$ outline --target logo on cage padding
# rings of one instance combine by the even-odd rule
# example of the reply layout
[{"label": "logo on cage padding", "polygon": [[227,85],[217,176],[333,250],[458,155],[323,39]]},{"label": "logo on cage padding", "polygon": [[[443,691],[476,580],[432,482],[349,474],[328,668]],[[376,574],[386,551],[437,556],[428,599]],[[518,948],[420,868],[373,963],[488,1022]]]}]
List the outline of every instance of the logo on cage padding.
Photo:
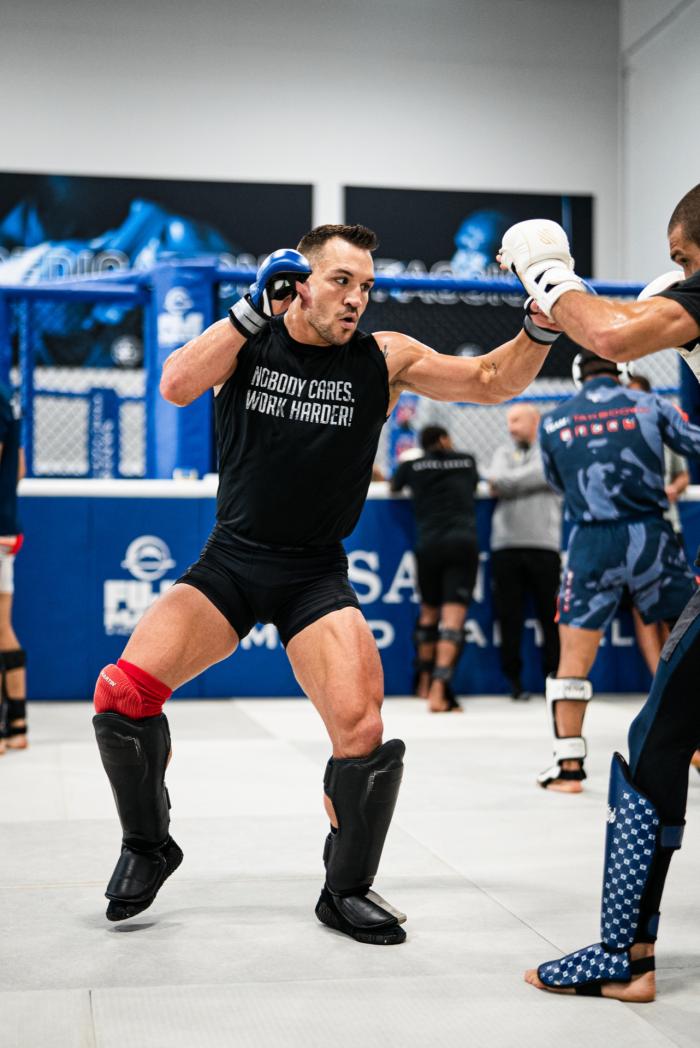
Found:
[{"label": "logo on cage padding", "polygon": [[177,565],[166,542],[158,536],[142,535],[129,542],[120,566],[131,574],[131,579],[105,579],[103,590],[104,600],[104,630],[109,635],[130,635],[143,614],[159,596],[174,584],[175,579],[164,577]]}]

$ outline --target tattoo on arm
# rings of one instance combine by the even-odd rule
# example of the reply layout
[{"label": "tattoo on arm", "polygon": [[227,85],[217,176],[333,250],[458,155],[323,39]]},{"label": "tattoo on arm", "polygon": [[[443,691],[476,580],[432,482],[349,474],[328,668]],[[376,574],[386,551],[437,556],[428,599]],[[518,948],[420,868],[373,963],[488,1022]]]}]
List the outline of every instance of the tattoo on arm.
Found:
[{"label": "tattoo on arm", "polygon": [[383,346],[381,351],[385,359],[385,361],[388,357],[388,347],[385,342]]}]

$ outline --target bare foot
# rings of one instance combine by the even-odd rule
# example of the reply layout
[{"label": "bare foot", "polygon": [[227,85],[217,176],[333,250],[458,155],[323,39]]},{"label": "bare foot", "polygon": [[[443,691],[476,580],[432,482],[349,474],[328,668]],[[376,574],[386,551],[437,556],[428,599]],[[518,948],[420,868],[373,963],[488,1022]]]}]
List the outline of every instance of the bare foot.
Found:
[{"label": "bare foot", "polygon": [[441,681],[433,681],[431,685],[428,697],[428,701],[429,711],[435,713],[463,713],[461,706],[457,703],[451,703],[446,695],[445,690]]},{"label": "bare foot", "polygon": [[[651,971],[632,977],[631,981],[623,983],[611,982],[601,984],[601,996],[629,1003],[648,1003],[654,1001],[656,995],[655,972]],[[554,993],[574,995],[575,989],[568,987],[550,987],[542,983],[538,976],[537,969],[529,969],[524,974],[524,980],[535,988]],[[654,946],[650,944],[634,944],[630,951],[631,961],[654,956]]]},{"label": "bare foot", "polygon": [[415,692],[416,697],[423,699],[427,699],[429,695],[431,676],[429,672],[421,672],[418,677],[418,680]]},{"label": "bare foot", "polygon": [[[582,783],[580,780],[572,779],[557,778],[546,784],[544,788],[551,791],[564,793],[577,794],[583,791]],[[562,760],[561,765],[562,771],[577,771],[581,770],[583,764],[578,760]],[[539,786],[543,784],[538,782]]]},{"label": "bare foot", "polygon": [[17,750],[22,749],[26,749],[28,746],[26,731],[26,719],[11,721],[9,726],[13,729],[23,729],[22,734],[12,735],[8,736],[5,741],[7,749],[12,749]]},{"label": "bare foot", "polygon": [[577,780],[569,780],[557,779],[547,783],[544,787],[545,789],[554,792],[558,792],[574,794],[581,793],[583,790],[582,783]]}]

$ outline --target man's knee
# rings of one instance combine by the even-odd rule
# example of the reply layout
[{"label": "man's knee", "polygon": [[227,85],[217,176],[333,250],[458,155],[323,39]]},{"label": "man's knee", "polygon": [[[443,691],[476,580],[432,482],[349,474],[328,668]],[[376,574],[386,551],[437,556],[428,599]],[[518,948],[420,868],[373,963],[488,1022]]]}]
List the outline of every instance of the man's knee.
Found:
[{"label": "man's knee", "polygon": [[368,755],[381,745],[383,733],[383,722],[378,708],[374,707],[353,718],[348,718],[340,727],[338,743],[344,756],[351,757],[359,757]]},{"label": "man's knee", "polygon": [[133,719],[140,719],[159,715],[162,711],[164,703],[172,692],[168,687],[151,675],[132,664],[120,659],[116,665],[110,664],[101,670],[96,685],[94,696],[94,705],[97,713],[114,712]]}]

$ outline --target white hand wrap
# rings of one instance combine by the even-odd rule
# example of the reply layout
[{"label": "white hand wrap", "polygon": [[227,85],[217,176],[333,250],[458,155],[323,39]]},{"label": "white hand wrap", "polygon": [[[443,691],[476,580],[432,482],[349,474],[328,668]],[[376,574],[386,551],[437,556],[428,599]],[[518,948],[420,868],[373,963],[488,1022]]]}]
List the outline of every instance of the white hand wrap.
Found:
[{"label": "white hand wrap", "polygon": [[500,253],[501,268],[509,269],[517,275],[528,292],[547,316],[551,318],[551,311],[558,298],[568,291],[585,291],[585,285],[573,271],[574,261],[570,253],[568,238],[561,226],[551,220],[537,219],[518,223],[508,229],[503,237]]},{"label": "white hand wrap", "polygon": [[[683,272],[679,268],[659,276],[646,285],[638,295],[638,301],[644,301],[673,287],[685,279]],[[691,349],[680,347],[674,347],[688,365],[700,383],[700,341]]]}]

